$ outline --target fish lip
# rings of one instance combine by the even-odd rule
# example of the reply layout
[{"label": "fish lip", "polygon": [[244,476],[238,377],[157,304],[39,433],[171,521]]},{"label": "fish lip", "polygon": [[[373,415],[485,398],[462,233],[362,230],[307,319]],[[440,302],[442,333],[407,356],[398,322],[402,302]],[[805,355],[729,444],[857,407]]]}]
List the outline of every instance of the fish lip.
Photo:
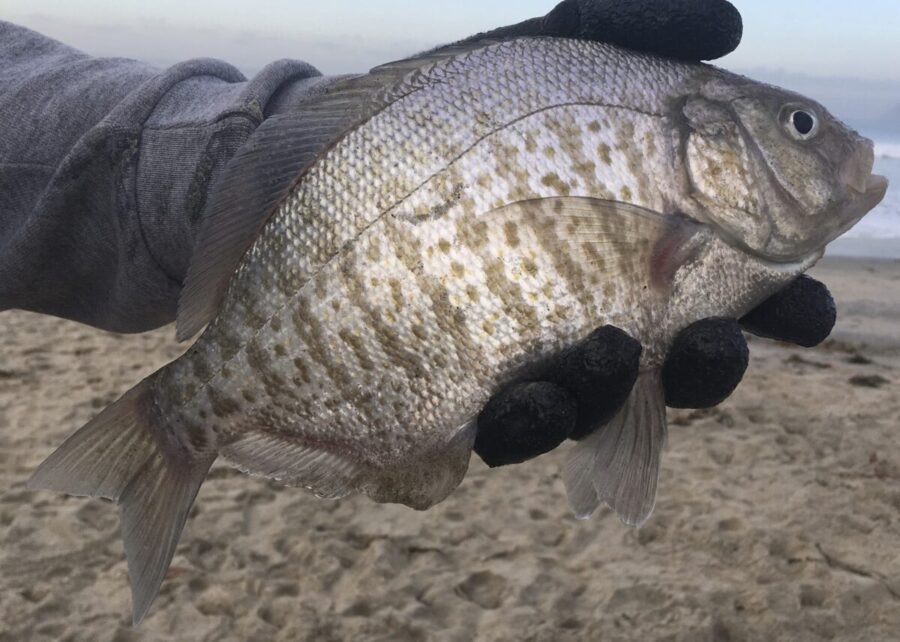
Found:
[{"label": "fish lip", "polygon": [[852,186],[850,186],[853,191],[862,196],[870,197],[880,193],[881,198],[879,198],[878,203],[883,198],[890,184],[889,180],[884,175],[871,174],[868,178],[862,190],[858,190]]},{"label": "fish lip", "polygon": [[870,173],[861,189],[847,185],[852,195],[845,214],[853,214],[853,224],[878,205],[885,198],[890,182],[885,176]]}]

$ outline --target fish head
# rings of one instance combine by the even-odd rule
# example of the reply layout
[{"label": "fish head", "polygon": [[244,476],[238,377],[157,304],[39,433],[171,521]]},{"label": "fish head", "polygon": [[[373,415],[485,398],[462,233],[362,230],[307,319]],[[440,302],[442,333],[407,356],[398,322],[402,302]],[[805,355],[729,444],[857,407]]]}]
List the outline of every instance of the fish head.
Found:
[{"label": "fish head", "polygon": [[821,252],[825,246],[859,221],[884,198],[889,183],[884,177],[873,175],[874,144],[839,121],[820,104],[801,95],[728,74],[706,82],[697,94],[686,98],[681,111],[686,123],[684,141],[689,190],[694,201],[701,205],[702,217],[731,243],[765,259],[778,262],[795,262]]}]

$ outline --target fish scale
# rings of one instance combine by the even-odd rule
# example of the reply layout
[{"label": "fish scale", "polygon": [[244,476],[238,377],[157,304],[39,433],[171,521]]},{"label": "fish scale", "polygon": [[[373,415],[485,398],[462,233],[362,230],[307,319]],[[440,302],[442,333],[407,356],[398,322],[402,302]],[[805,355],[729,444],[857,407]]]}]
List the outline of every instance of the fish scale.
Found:
[{"label": "fish scale", "polygon": [[[288,273],[293,283],[303,283],[316,266],[324,263],[339,244],[352,239],[359,229],[384,214],[371,193],[348,189],[349,185],[380,184],[379,199],[397,203],[387,214],[402,217],[404,208],[415,207],[417,195],[429,210],[447,202],[451,195],[423,184],[444,169],[447,158],[456,158],[493,134],[496,126],[480,122],[476,115],[482,111],[495,114],[494,121],[529,125],[521,119],[544,118],[542,131],[560,131],[560,125],[547,127],[545,110],[565,109],[552,101],[616,104],[635,99],[641,112],[665,111],[661,94],[654,102],[633,89],[648,81],[655,82],[652,65],[636,65],[629,83],[613,83],[620,91],[581,91],[585,86],[569,82],[589,71],[543,59],[539,68],[533,57],[524,64],[501,69],[500,91],[485,91],[484,72],[497,76],[497,70],[478,63],[474,55],[446,63],[445,76],[463,75],[455,85],[439,85],[438,91],[410,94],[370,120],[370,127],[351,132],[280,207],[242,265],[219,319],[245,324],[241,316],[228,314],[228,302],[254,299],[253,292],[277,292],[277,283]],[[574,143],[561,144],[558,136],[546,145],[560,148],[560,158],[551,165],[563,174],[558,185],[553,182],[526,187],[513,181],[497,181],[494,188],[501,193],[517,189],[526,197],[569,195],[575,182],[572,169],[578,158],[561,158],[575,148]],[[620,158],[632,148],[620,129],[612,128],[597,135],[596,146],[612,142],[614,161],[608,174],[594,174],[598,182],[602,176],[622,182],[633,177],[621,169],[628,163]],[[266,318],[272,310],[287,306],[291,292],[260,303],[252,315]],[[471,156],[469,166],[482,169],[498,162],[485,163],[485,155],[492,156],[490,141]],[[377,165],[366,162],[375,147],[380,147],[384,158],[408,159],[407,164]],[[519,128],[513,128],[502,138],[522,156],[525,152]],[[568,122],[569,139],[576,141],[587,132],[588,123]],[[468,201],[471,211],[483,211],[484,194],[475,191]],[[539,181],[548,164],[541,167],[523,167],[530,181]],[[307,232],[289,250],[286,244],[292,238],[285,231],[292,228]],[[494,168],[500,178],[517,165],[506,157],[503,166]],[[535,97],[517,87],[536,85],[548,89]],[[409,114],[414,114],[425,125],[409,133]],[[597,305],[593,298],[585,299],[585,288],[573,288],[584,305]],[[473,105],[464,111],[458,109],[461,89]],[[296,257],[297,265],[271,262],[271,257]],[[608,193],[591,189],[596,183],[581,190],[586,195],[604,196]],[[449,114],[461,121],[451,133],[447,126]],[[217,328],[212,326],[207,344],[215,344]],[[492,324],[515,324],[514,320],[497,318]],[[563,96],[567,82],[578,90]],[[217,379],[212,382],[213,387],[228,389]],[[550,281],[556,269],[543,270]],[[615,73],[618,60],[606,66]],[[514,104],[508,96],[525,96]],[[201,361],[203,343],[195,348]],[[563,278],[574,272],[563,269]],[[636,185],[626,186],[622,187],[639,191]],[[316,261],[303,259],[312,253]],[[418,150],[429,150],[424,158]],[[457,238],[446,238],[454,246]],[[601,115],[595,112],[589,123]],[[407,203],[400,200],[411,193]],[[389,254],[398,248],[387,248]]]},{"label": "fish scale", "polygon": [[[551,39],[525,39],[451,47],[343,80],[298,112],[268,118],[231,162],[209,206],[179,306],[178,335],[184,338],[210,324],[187,353],[131,390],[63,444],[35,473],[32,485],[112,499],[119,504],[137,621],[144,615],[159,587],[192,503],[211,463],[220,455],[241,470],[336,498],[354,492],[424,510],[447,496],[465,476],[475,435],[475,418],[489,398],[509,382],[541,379],[549,360],[607,323],[641,341],[640,373],[624,406],[604,427],[594,427],[571,451],[562,475],[575,515],[588,518],[602,503],[611,506],[626,524],[641,524],[652,512],[666,428],[660,370],[675,335],[693,322],[711,316],[739,317],[817,262],[828,243],[883,198],[886,182],[872,175],[872,144],[848,130],[813,101],[703,65],[669,61],[596,43]],[[808,141],[789,128],[795,108],[815,113],[822,133]]]}]

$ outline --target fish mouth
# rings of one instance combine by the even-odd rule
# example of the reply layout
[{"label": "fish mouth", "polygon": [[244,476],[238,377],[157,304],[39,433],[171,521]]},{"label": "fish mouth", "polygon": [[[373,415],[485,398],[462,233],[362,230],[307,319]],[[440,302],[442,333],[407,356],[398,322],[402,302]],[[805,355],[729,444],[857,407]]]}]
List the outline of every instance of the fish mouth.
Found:
[{"label": "fish mouth", "polygon": [[846,187],[849,196],[848,201],[840,210],[837,217],[841,224],[838,235],[843,234],[879,204],[885,196],[889,185],[888,179],[884,176],[871,173],[875,163],[874,144],[870,139],[862,138],[856,148],[841,168],[840,173],[840,179]]},{"label": "fish mouth", "polygon": [[879,203],[884,197],[889,185],[888,179],[882,175],[872,174],[867,179],[864,188],[857,193],[866,200],[873,199],[874,203],[873,207]]},{"label": "fish mouth", "polygon": [[840,211],[840,217],[844,223],[842,227],[841,234],[849,229],[879,204],[885,198],[890,181],[884,176],[875,174],[869,174],[862,185],[847,185],[851,194],[848,204]]}]

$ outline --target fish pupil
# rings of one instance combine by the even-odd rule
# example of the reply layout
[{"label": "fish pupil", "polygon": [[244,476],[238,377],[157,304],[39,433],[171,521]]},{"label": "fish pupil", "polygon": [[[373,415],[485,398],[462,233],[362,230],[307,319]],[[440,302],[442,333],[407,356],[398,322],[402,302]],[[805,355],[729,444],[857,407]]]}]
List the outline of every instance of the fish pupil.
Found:
[{"label": "fish pupil", "polygon": [[802,111],[795,111],[792,116],[792,122],[797,131],[802,135],[807,135],[811,133],[814,128],[815,124],[814,118],[806,112]]}]

